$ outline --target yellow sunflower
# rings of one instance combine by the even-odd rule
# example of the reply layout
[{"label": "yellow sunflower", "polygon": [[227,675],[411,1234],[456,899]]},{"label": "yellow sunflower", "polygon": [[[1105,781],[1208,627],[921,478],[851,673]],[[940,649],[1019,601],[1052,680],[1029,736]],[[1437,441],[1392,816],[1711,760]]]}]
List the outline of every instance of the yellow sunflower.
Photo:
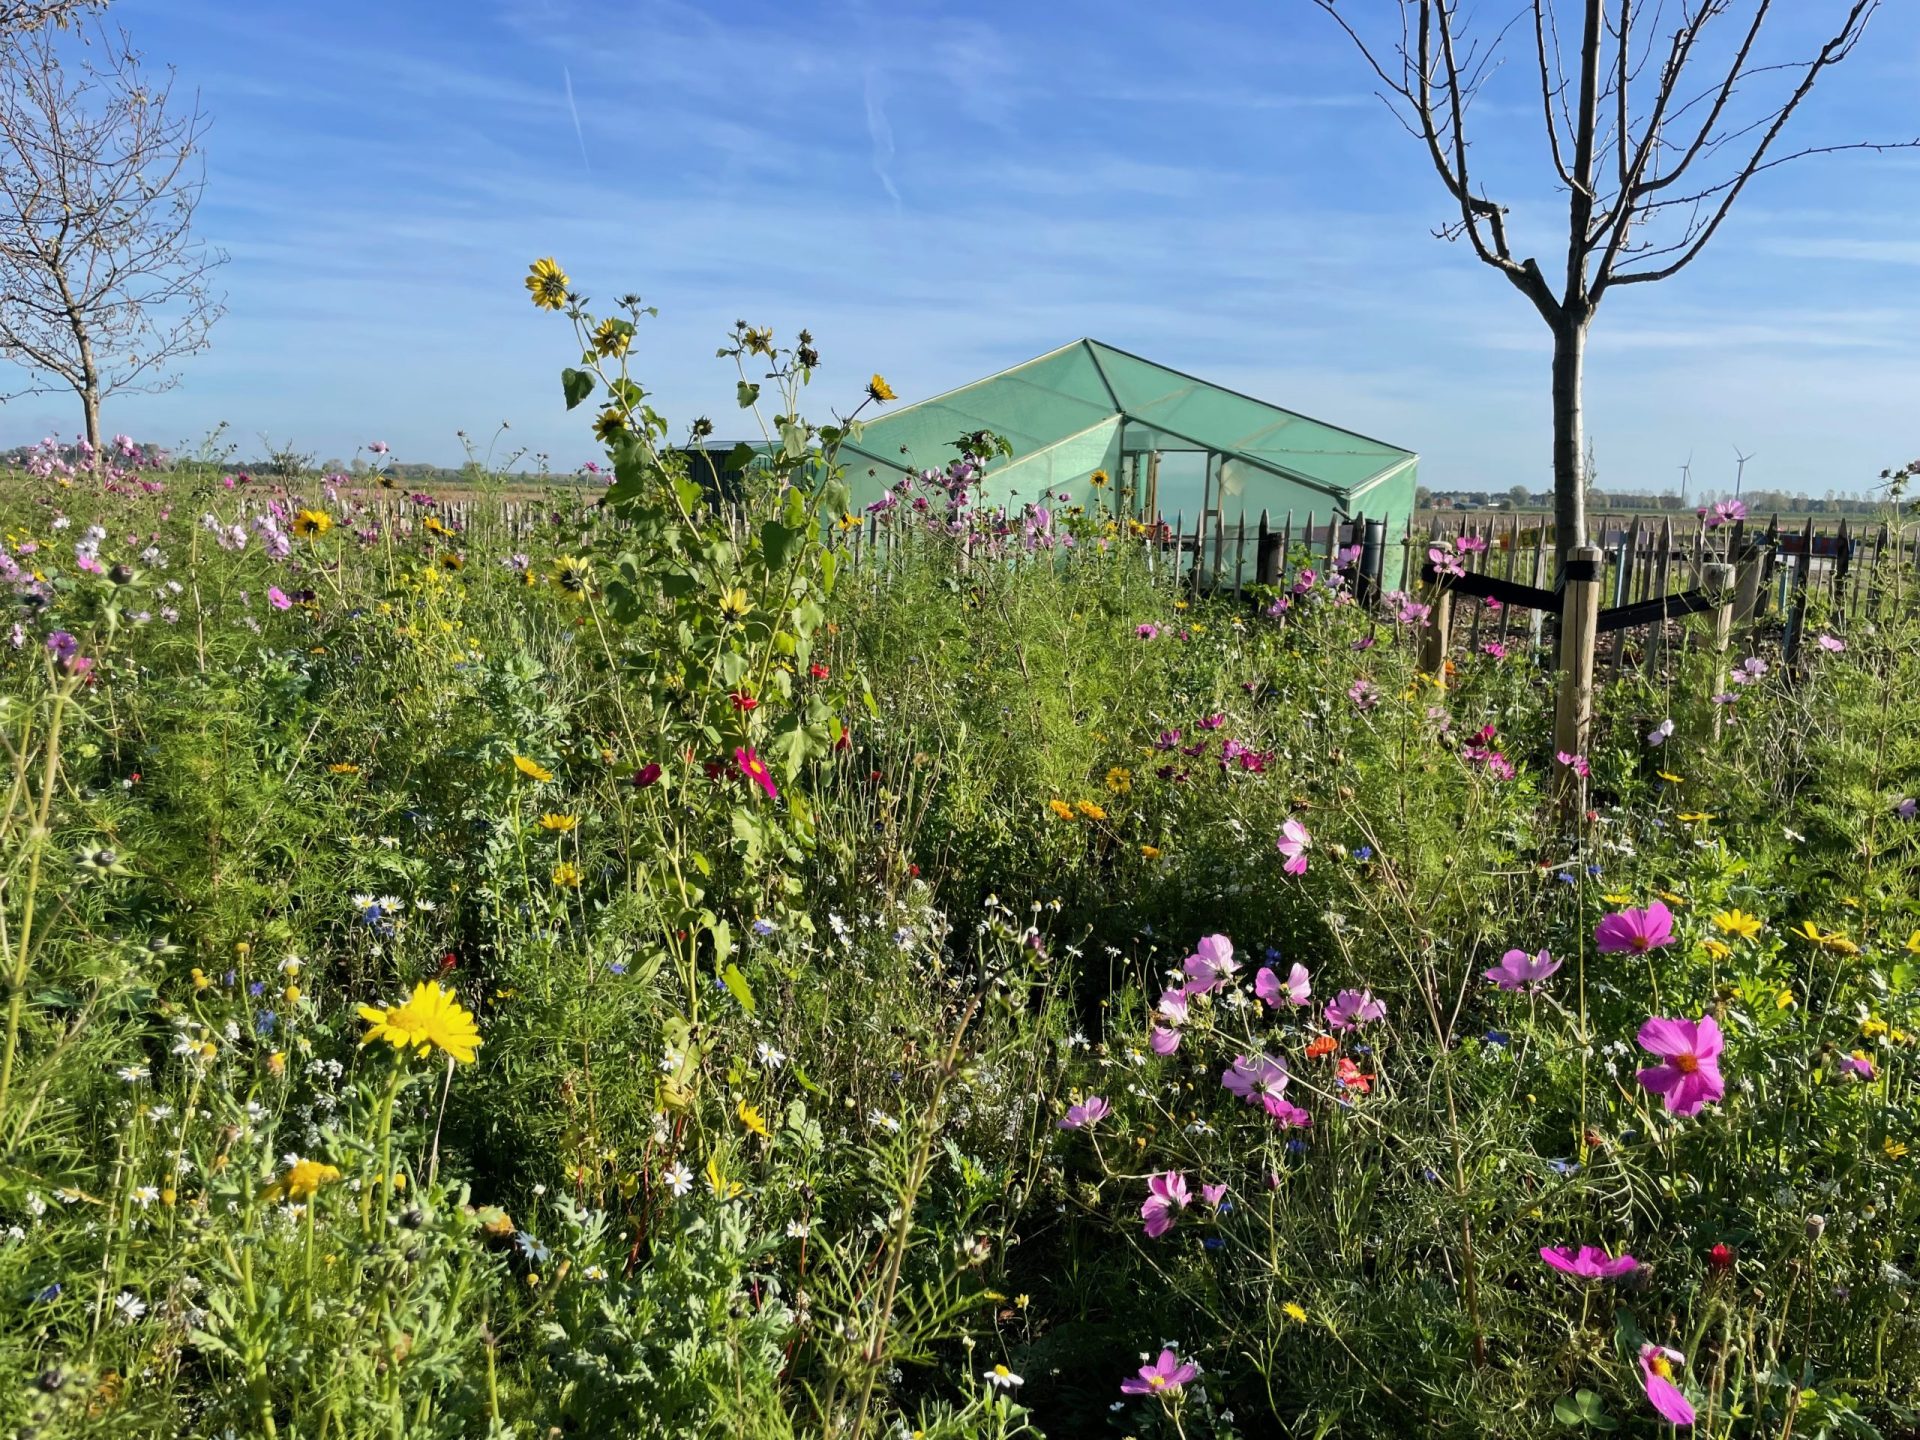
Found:
[{"label": "yellow sunflower", "polygon": [[572,831],[577,823],[577,817],[570,815],[547,813],[541,816],[539,824],[546,831],[563,833]]},{"label": "yellow sunflower", "polygon": [[358,1015],[371,1026],[362,1040],[362,1046],[382,1039],[402,1050],[412,1049],[422,1059],[437,1046],[459,1063],[473,1063],[477,1047],[482,1044],[473,1015],[459,1004],[453,992],[442,988],[437,982],[420,982],[405,1003],[385,1009],[363,1005],[358,1007]]},{"label": "yellow sunflower", "polygon": [[1713,925],[1723,933],[1748,940],[1756,939],[1764,926],[1760,918],[1736,908],[1714,914],[1711,918]]},{"label": "yellow sunflower", "polygon": [[577,597],[583,596],[590,590],[592,575],[591,562],[584,557],[562,556],[555,563],[554,584],[565,593]]},{"label": "yellow sunflower", "polygon": [[629,347],[633,332],[631,324],[610,317],[602,321],[593,334],[593,347],[597,355],[603,358],[618,358],[625,355]]},{"label": "yellow sunflower", "polygon": [[524,282],[536,307],[556,311],[565,308],[569,279],[552,257],[538,259],[532,264]]},{"label": "yellow sunflower", "polygon": [[514,753],[512,757],[513,766],[521,773],[541,783],[550,782],[553,778],[553,773],[542,766],[538,762]]},{"label": "yellow sunflower", "polygon": [[870,399],[877,403],[883,403],[897,398],[896,393],[882,376],[876,373],[871,377],[867,392]]},{"label": "yellow sunflower", "polygon": [[552,882],[558,888],[565,889],[578,888],[582,880],[582,874],[578,867],[570,862],[562,861],[552,869]]},{"label": "yellow sunflower", "polygon": [[303,537],[313,538],[323,535],[332,527],[333,521],[325,511],[302,508],[296,514],[292,523],[295,533]]}]

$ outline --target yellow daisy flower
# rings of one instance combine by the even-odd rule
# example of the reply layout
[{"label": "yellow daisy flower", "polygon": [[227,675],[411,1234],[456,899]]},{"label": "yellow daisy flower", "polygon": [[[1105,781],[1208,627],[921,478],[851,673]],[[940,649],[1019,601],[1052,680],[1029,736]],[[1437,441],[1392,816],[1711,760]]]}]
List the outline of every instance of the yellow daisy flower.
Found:
[{"label": "yellow daisy flower", "polygon": [[514,754],[512,760],[515,767],[519,772],[541,783],[550,782],[553,778],[553,773],[529,758]]},{"label": "yellow daisy flower", "polygon": [[472,1063],[481,1041],[473,1015],[459,1004],[453,992],[432,981],[417,983],[409,999],[401,1005],[383,1009],[365,1005],[358,1006],[358,1015],[372,1026],[362,1040],[362,1046],[382,1039],[402,1050],[413,1049],[422,1059],[437,1046],[459,1063]]},{"label": "yellow daisy flower", "polygon": [[717,1157],[710,1157],[705,1166],[705,1175],[709,1185],[715,1195],[723,1200],[729,1200],[743,1194],[744,1187],[740,1182],[729,1179],[719,1167]]},{"label": "yellow daisy flower", "polygon": [[1067,820],[1075,819],[1075,812],[1073,806],[1055,797],[1047,802],[1049,808],[1057,817]]},{"label": "yellow daisy flower", "polygon": [[1130,770],[1124,767],[1115,766],[1109,769],[1105,778],[1106,787],[1113,793],[1124,795],[1130,793],[1132,777]]},{"label": "yellow daisy flower", "polygon": [[304,1202],[311,1199],[325,1185],[338,1181],[341,1177],[341,1171],[334,1166],[308,1159],[299,1159],[289,1166],[285,1173],[262,1189],[260,1198],[269,1201]]},{"label": "yellow daisy flower", "polygon": [[755,1107],[743,1099],[738,1104],[736,1115],[746,1129],[764,1138],[771,1138],[765,1117]]},{"label": "yellow daisy flower", "polygon": [[333,521],[325,511],[303,508],[297,512],[292,523],[295,533],[304,537],[313,538],[324,534],[332,527]]},{"label": "yellow daisy flower", "polygon": [[563,861],[555,866],[552,871],[552,882],[555,887],[563,889],[579,888],[582,880],[582,874],[578,867],[571,863]]},{"label": "yellow daisy flower", "polygon": [[603,358],[618,358],[626,354],[631,341],[633,332],[631,324],[609,317],[601,322],[593,334],[593,347],[597,355]]},{"label": "yellow daisy flower", "polygon": [[1763,927],[1763,923],[1760,918],[1736,908],[1714,914],[1711,918],[1712,924],[1725,934],[1748,940],[1756,939]]},{"label": "yellow daisy flower", "polygon": [[1101,821],[1107,819],[1107,813],[1102,807],[1091,801],[1083,800],[1077,804],[1078,813],[1091,820]]},{"label": "yellow daisy flower", "polygon": [[544,830],[561,833],[570,832],[576,827],[578,817],[554,813],[548,813],[541,816],[539,823]]},{"label": "yellow daisy flower", "polygon": [[883,377],[876,373],[871,377],[867,392],[870,399],[877,403],[882,403],[896,399],[897,395]]}]

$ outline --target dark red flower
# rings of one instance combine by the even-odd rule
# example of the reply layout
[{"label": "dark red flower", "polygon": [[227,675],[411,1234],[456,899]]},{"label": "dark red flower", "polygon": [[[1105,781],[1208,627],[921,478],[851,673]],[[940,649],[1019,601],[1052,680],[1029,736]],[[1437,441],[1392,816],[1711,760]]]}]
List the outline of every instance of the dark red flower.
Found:
[{"label": "dark red flower", "polygon": [[812,678],[823,680],[830,677],[829,667],[816,662],[809,665],[809,673]]},{"label": "dark red flower", "polygon": [[757,699],[744,692],[735,692],[729,696],[735,709],[742,712],[749,712],[757,708],[759,703]]},{"label": "dark red flower", "polygon": [[648,762],[635,772],[632,778],[632,784],[637,788],[647,788],[658,782],[662,773],[662,767],[656,762]]},{"label": "dark red flower", "polygon": [[1724,1243],[1716,1243],[1708,1253],[1708,1263],[1713,1270],[1723,1272],[1732,1268],[1735,1258],[1734,1250]]}]

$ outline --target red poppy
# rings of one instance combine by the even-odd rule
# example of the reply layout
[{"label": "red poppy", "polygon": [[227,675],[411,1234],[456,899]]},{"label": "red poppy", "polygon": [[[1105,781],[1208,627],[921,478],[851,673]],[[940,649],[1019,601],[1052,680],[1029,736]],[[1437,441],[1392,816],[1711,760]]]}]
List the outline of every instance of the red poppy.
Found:
[{"label": "red poppy", "polygon": [[843,729],[834,747],[838,751],[848,751],[851,745],[850,732]]},{"label": "red poppy", "polygon": [[809,673],[812,678],[822,680],[829,678],[830,672],[829,667],[816,662],[809,665]]},{"label": "red poppy", "polygon": [[443,976],[458,966],[459,960],[456,953],[450,951],[442,954],[437,973]]},{"label": "red poppy", "polygon": [[730,699],[735,709],[742,712],[749,712],[757,708],[759,702],[756,698],[744,692],[735,692],[730,695]]},{"label": "red poppy", "polygon": [[1352,1059],[1344,1057],[1338,1062],[1337,1073],[1337,1081],[1345,1088],[1360,1094],[1369,1093],[1372,1077],[1361,1073],[1358,1067]]},{"label": "red poppy", "polygon": [[1317,1059],[1334,1053],[1338,1048],[1338,1043],[1332,1036],[1319,1036],[1310,1042],[1306,1048],[1305,1055],[1310,1059]]}]

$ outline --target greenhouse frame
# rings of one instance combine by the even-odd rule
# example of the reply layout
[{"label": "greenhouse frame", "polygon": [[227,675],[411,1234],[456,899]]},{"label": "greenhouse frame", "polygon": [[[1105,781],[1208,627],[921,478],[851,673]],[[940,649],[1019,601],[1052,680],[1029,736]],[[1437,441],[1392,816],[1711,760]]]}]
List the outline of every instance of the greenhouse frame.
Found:
[{"label": "greenhouse frame", "polygon": [[871,504],[909,472],[946,465],[960,437],[987,429],[1011,443],[1012,456],[991,466],[983,499],[1014,508],[1025,502],[1087,504],[1103,489],[1102,504],[1136,519],[1235,524],[1243,515],[1250,526],[1266,511],[1277,526],[1285,516],[1382,519],[1388,535],[1402,534],[1414,507],[1418,454],[1248,397],[1091,339],[1081,339],[1011,369],[872,419],[840,448],[855,507]]}]

